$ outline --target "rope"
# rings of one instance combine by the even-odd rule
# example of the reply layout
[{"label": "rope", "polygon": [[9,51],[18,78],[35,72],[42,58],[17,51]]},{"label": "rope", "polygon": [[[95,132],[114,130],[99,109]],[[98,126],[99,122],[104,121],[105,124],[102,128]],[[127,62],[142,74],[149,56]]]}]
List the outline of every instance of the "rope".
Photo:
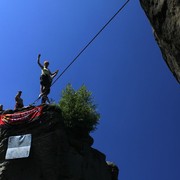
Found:
[{"label": "rope", "polygon": [[77,59],[87,48],[98,36],[106,27],[118,14],[127,4],[130,0],[127,0],[120,8],[110,19],[99,31],[91,40],[91,42],[90,40],[88,44],[87,42],[87,44],[79,53],[71,62],[63,71],[54,81],[51,86],[53,86],[56,82],[66,71]]},{"label": "rope", "polygon": [[[53,82],[51,85],[51,87],[55,84],[58,79],[66,72],[69,68],[78,58],[88,47],[99,35],[108,25],[123,9],[127,5],[130,0],[127,0],[119,9],[109,20],[98,32],[87,44],[78,54],[70,63],[62,72]],[[34,101],[33,104],[34,104],[42,97],[40,97]]]}]

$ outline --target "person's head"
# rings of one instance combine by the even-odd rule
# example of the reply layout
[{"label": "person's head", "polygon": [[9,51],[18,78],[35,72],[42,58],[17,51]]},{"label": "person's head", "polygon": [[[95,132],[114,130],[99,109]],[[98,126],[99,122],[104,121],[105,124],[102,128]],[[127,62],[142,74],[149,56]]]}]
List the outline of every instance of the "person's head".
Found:
[{"label": "person's head", "polygon": [[46,61],[44,61],[44,67],[46,67],[46,69],[49,65],[49,63],[46,59]]},{"label": "person's head", "polygon": [[22,91],[18,91],[18,95],[21,95],[22,93]]}]

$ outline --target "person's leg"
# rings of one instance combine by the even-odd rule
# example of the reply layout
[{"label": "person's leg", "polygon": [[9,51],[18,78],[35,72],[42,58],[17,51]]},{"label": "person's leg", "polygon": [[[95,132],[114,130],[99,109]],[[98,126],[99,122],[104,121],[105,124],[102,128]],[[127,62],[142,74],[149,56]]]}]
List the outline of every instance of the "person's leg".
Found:
[{"label": "person's leg", "polygon": [[44,75],[41,75],[40,78],[40,91],[39,98],[42,97],[43,93],[44,85],[45,81],[44,83]]},{"label": "person's leg", "polygon": [[40,78],[40,93],[39,97],[43,97],[41,96],[46,93],[47,92],[45,92],[47,88],[49,85],[48,86],[49,82],[48,83],[49,79],[46,75],[41,75]]},{"label": "person's leg", "polygon": [[50,92],[50,86],[43,86],[45,87],[43,91],[43,95],[45,99],[45,103],[47,101],[49,104],[50,102],[48,96],[48,95]]},{"label": "person's leg", "polygon": [[50,101],[47,95],[43,95],[42,98],[41,103],[43,104],[47,102],[50,104]]},{"label": "person's leg", "polygon": [[46,97],[47,96],[43,95],[41,101],[42,104],[46,103]]},{"label": "person's leg", "polygon": [[46,96],[46,100],[50,105],[50,101],[48,97],[49,96]]},{"label": "person's leg", "polygon": [[40,84],[40,92],[39,97],[41,97],[43,93],[42,94],[43,90],[43,85]]}]

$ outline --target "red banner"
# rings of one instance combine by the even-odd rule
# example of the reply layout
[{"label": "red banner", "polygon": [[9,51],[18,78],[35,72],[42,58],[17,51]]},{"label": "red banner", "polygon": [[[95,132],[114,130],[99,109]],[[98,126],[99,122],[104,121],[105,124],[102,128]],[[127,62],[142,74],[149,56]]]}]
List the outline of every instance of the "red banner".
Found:
[{"label": "red banner", "polygon": [[42,110],[43,106],[40,106],[36,107],[32,109],[26,111],[13,113],[14,114],[4,114],[0,115],[0,125],[9,124],[18,124],[25,121],[33,121],[33,119],[41,115],[42,114]]}]

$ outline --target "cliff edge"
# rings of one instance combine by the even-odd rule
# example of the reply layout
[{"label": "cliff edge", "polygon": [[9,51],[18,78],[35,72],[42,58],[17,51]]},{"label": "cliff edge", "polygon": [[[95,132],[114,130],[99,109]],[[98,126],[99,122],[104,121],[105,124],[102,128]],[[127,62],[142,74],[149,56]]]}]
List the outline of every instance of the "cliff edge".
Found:
[{"label": "cliff edge", "polygon": [[106,162],[106,155],[91,147],[93,143],[93,138],[85,131],[79,131],[73,132],[65,128],[60,108],[52,105],[42,105],[35,107],[33,106],[21,109],[20,111],[13,111],[11,110],[2,112],[0,116],[0,179],[3,180],[45,180],[118,180],[118,167],[112,163]]}]

